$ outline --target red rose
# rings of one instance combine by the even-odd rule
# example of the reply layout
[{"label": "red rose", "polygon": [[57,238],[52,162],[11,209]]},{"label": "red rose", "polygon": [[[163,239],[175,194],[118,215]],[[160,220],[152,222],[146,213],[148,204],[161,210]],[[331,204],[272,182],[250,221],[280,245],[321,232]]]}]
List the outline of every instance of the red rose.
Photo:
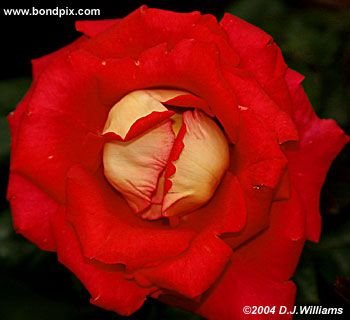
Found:
[{"label": "red rose", "polygon": [[[269,35],[232,15],[226,15],[219,24],[213,16],[196,12],[184,14],[142,7],[124,19],[78,22],[77,29],[85,34],[72,44],[52,54],[33,61],[34,80],[31,88],[14,113],[9,116],[12,139],[11,175],[8,196],[11,203],[16,230],[43,249],[57,252],[60,261],[75,273],[91,293],[93,304],[127,315],[138,309],[148,296],[191,310],[210,319],[244,319],[243,305],[293,306],[296,286],[289,280],[295,269],[305,240],[317,241],[320,233],[319,193],[330,163],[348,139],[332,120],[320,120],[315,114],[301,86],[302,76],[287,67],[277,46]],[[269,319],[290,318],[277,313],[265,316]]]}]

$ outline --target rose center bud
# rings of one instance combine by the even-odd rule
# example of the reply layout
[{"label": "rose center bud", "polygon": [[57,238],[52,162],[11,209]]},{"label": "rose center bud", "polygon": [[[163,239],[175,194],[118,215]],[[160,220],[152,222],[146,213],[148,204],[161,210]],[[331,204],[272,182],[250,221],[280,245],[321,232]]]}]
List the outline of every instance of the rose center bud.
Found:
[{"label": "rose center bud", "polygon": [[228,143],[223,133],[214,120],[198,109],[165,107],[180,97],[195,97],[186,92],[173,90],[140,90],[128,94],[112,107],[105,125],[104,134],[108,139],[104,147],[103,158],[105,176],[112,186],[121,193],[134,211],[143,218],[152,220],[164,217],[180,216],[195,210],[210,200],[229,165],[229,154]]}]

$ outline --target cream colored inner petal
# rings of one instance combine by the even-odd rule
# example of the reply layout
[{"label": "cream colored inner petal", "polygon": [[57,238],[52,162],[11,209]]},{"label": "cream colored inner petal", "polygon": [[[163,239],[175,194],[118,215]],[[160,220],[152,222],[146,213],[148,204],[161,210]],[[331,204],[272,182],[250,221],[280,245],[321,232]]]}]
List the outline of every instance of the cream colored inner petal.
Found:
[{"label": "cream colored inner petal", "polygon": [[175,135],[177,136],[181,128],[183,121],[182,114],[175,113],[171,118],[173,122],[172,124],[172,128],[174,132]]},{"label": "cream colored inner petal", "polygon": [[172,128],[172,122],[169,120],[164,123],[140,136],[135,138],[128,142],[115,141],[106,143],[104,149],[103,159],[105,176],[108,180],[116,189],[122,193],[134,211],[139,212],[145,209],[150,205],[153,193],[157,187],[159,177],[166,165],[172,148],[175,137]]},{"label": "cream colored inner petal", "polygon": [[164,170],[163,172],[159,178],[157,188],[152,197],[151,201],[151,205],[142,213],[141,217],[145,219],[151,220],[155,220],[161,218],[162,216],[162,204],[164,193],[164,182],[165,184]]},{"label": "cream colored inner petal", "polygon": [[179,90],[167,90],[158,89],[154,90],[145,90],[145,92],[146,92],[154,98],[161,102],[165,102],[170,100],[178,96],[191,94],[190,93],[185,91]]},{"label": "cream colored inner petal", "polygon": [[[105,176],[112,186],[121,193],[135,212],[140,214],[142,218],[152,220],[166,216],[173,219],[175,215],[182,215],[196,209],[206,203],[212,196],[229,164],[229,152],[227,140],[215,121],[197,109],[175,114],[170,118],[140,134],[129,141],[112,141],[105,144],[103,158]],[[140,90],[130,93],[113,106],[108,116],[103,133],[112,132],[124,138],[136,121],[149,115],[153,112],[164,112],[168,110],[162,103],[181,95],[185,95],[190,93],[180,90]],[[184,147],[178,159],[172,163],[177,167],[174,175],[169,178],[172,184],[170,190],[164,195],[165,171],[176,137],[184,123],[186,130],[183,140]]]},{"label": "cream colored inner petal", "polygon": [[184,148],[178,160],[174,162],[176,169],[175,174],[170,179],[173,185],[165,196],[162,209],[164,216],[172,216],[185,213],[193,210],[199,207],[205,203],[211,198],[217,187],[224,173],[227,169],[229,165],[229,150],[227,140],[218,125],[210,118],[198,110],[186,111],[183,115],[183,120],[186,126],[186,133],[183,140]]},{"label": "cream colored inner petal", "polygon": [[108,116],[103,133],[113,132],[119,135],[124,139],[133,124],[138,120],[154,112],[164,112],[168,110],[167,108],[163,106],[161,102],[147,91],[143,90],[139,90],[131,93],[122,98],[120,101],[113,106]]}]

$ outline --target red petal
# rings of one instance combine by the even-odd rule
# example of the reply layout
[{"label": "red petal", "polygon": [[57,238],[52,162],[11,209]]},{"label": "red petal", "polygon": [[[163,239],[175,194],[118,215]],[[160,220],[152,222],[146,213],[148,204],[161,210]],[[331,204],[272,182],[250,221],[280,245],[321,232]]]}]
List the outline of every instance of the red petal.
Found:
[{"label": "red petal", "polygon": [[[289,201],[279,201],[273,203],[271,211],[270,225],[268,229],[252,241],[241,247],[235,253],[246,267],[246,272],[256,272],[256,265],[265,265],[258,272],[266,276],[266,278],[271,278],[280,281],[288,280],[294,273],[306,236],[306,220],[305,211],[301,203],[299,194],[293,189]],[[234,257],[232,262],[236,263]]]},{"label": "red petal", "polygon": [[283,111],[290,113],[292,108],[290,97],[284,78],[287,68],[279,48],[273,41],[271,36],[260,29],[239,18],[226,13],[221,22],[222,27],[228,32],[231,45],[241,58],[240,66],[253,73],[255,77],[264,89]]},{"label": "red petal", "polygon": [[19,104],[17,105],[16,110],[10,113],[7,118],[9,124],[11,139],[11,151],[12,157],[15,152],[17,144],[18,133],[22,119],[25,115],[29,107],[29,103],[33,93],[34,87],[33,83],[29,90]]},{"label": "red petal", "polygon": [[80,38],[60,49],[42,57],[38,58],[32,60],[32,71],[34,80],[38,79],[40,75],[46,68],[48,66],[55,60],[61,58],[63,58],[67,56],[72,52],[77,49],[87,40],[86,37],[80,37]]},{"label": "red petal", "polygon": [[154,222],[145,221],[137,217],[118,193],[114,191],[104,178],[94,176],[77,167],[71,169],[68,180],[68,204],[67,211],[69,218],[77,232],[85,256],[96,259],[105,263],[125,263],[128,269],[134,269],[153,264],[178,255],[188,247],[190,241],[193,237],[193,230],[175,230],[166,225],[162,221]]},{"label": "red petal", "polygon": [[288,83],[295,110],[295,121],[299,130],[300,142],[298,146],[294,148],[287,148],[287,154],[289,161],[289,168],[292,184],[298,188],[304,206],[307,211],[307,228],[308,238],[314,241],[318,241],[320,235],[321,221],[319,213],[319,200],[321,188],[330,165],[333,160],[343,147],[350,140],[333,120],[320,120],[315,114],[309,101],[300,84],[302,79],[300,75],[289,69],[286,79]]},{"label": "red petal", "polygon": [[243,231],[227,241],[233,246],[238,245],[265,228],[269,224],[270,208],[274,194],[284,173],[287,162],[285,157],[270,130],[249,110],[243,110],[241,114],[240,136],[233,155],[234,167],[232,168],[236,173],[242,187],[247,207],[247,224]]},{"label": "red petal", "polygon": [[187,94],[185,95],[180,95],[176,97],[169,100],[165,101],[165,104],[172,106],[179,107],[184,107],[191,108],[189,107],[199,108],[206,112],[209,115],[214,116],[207,102],[199,97],[195,96],[191,94]]},{"label": "red petal", "polygon": [[290,178],[287,170],[284,175],[281,179],[274,196],[274,201],[277,201],[288,200],[290,196],[290,189],[291,187]]},{"label": "red petal", "polygon": [[193,228],[198,232],[212,232],[217,235],[221,235],[225,233],[232,233],[239,232],[245,226],[247,217],[246,206],[243,191],[239,182],[236,176],[229,172],[227,172],[213,197],[208,204],[201,208],[184,217],[181,226]]},{"label": "red petal", "polygon": [[151,292],[153,288],[141,288],[135,282],[126,280],[123,272],[119,270],[117,265],[116,267],[101,264],[97,264],[92,261],[87,259],[82,255],[80,246],[74,233],[71,227],[64,219],[64,211],[62,210],[55,218],[54,224],[53,224],[58,247],[57,250],[59,261],[71,270],[87,288],[91,295],[91,303],[109,310],[112,310],[122,315],[129,315],[137,310],[143,303],[147,294]]},{"label": "red petal", "polygon": [[164,112],[160,112],[162,113],[155,112],[146,117],[140,119],[133,124],[125,138],[124,141],[128,141],[145,132],[148,130],[170,118],[175,113],[171,111],[166,111]]},{"label": "red petal", "polygon": [[51,219],[58,209],[59,205],[40,189],[29,180],[22,176],[13,172],[11,172],[8,191],[8,198],[10,202],[15,230],[23,235],[42,249],[53,251],[56,245],[52,234],[51,225]]},{"label": "red petal", "polygon": [[172,293],[166,292],[155,292],[153,296],[158,299],[170,305],[197,313],[210,320],[233,320],[231,319],[253,320],[257,320],[257,314],[244,314],[243,309],[246,306],[268,306],[272,307],[275,306],[274,313],[264,314],[259,314],[259,319],[276,320],[291,320],[293,315],[287,314],[279,314],[280,306],[285,313],[284,306],[289,311],[293,311],[296,289],[294,283],[290,281],[286,281],[280,282],[271,280],[256,274],[247,274],[242,265],[236,268],[232,264],[220,280],[216,287],[205,294],[197,301],[186,299],[180,296],[176,296]]},{"label": "red petal", "polygon": [[201,42],[210,43],[214,44],[219,50],[223,63],[233,65],[237,65],[239,61],[239,57],[229,44],[225,32],[221,29],[214,16],[210,15],[201,16],[198,12],[186,13],[178,13],[156,9],[149,9],[143,6],[119,22],[117,26],[109,28],[108,30],[86,45],[86,48],[97,56],[111,58],[130,56],[136,58],[145,50],[161,43],[166,43],[170,49],[175,46],[178,41],[185,39],[194,39]]},{"label": "red petal", "polygon": [[89,37],[93,37],[113,26],[119,24],[120,20],[116,19],[106,19],[104,20],[95,20],[87,21],[85,20],[81,21],[77,21],[75,22],[75,26],[76,30],[83,33],[87,36]]},{"label": "red petal", "polygon": [[158,287],[164,288],[175,291],[188,297],[193,298],[203,293],[217,278],[223,270],[227,263],[232,253],[231,249],[221,240],[217,238],[212,234],[201,233],[193,241],[189,249],[174,259],[165,262],[156,267],[144,269],[135,274],[136,279],[145,277]]},{"label": "red petal", "polygon": [[82,166],[90,171],[95,172],[100,169],[103,161],[103,147],[105,144],[105,139],[103,136],[90,133],[88,133],[82,143],[82,147],[80,151],[79,158],[79,162]]},{"label": "red petal", "polygon": [[246,272],[244,263],[237,261],[233,261],[232,266],[228,269],[215,289],[210,292],[196,311],[200,314],[209,319],[216,320],[247,319],[257,320],[256,314],[244,314],[243,311],[244,306],[276,306],[275,314],[259,314],[259,319],[277,320],[287,319],[291,319],[293,315],[283,315],[279,314],[279,310],[280,306],[286,306],[289,310],[293,310],[296,290],[294,283],[290,281],[284,281],[282,282],[274,281],[258,274]]},{"label": "red petal", "polygon": [[17,138],[17,144],[16,151],[13,155],[11,169],[26,176],[51,196],[63,202],[65,195],[65,177],[68,170],[73,163],[79,162],[79,150],[86,135],[85,130],[77,125],[76,121],[72,121],[63,114],[58,114],[45,110],[41,110],[27,115],[22,121],[19,134]]},{"label": "red petal", "polygon": [[[32,60],[32,68],[33,78],[36,80],[46,67],[55,59],[66,56],[70,52],[78,48],[82,42],[86,40],[83,36],[67,46],[43,57]],[[31,86],[29,90],[25,96],[22,100],[17,106],[15,111],[11,113],[8,118],[10,124],[11,134],[11,150],[14,151],[16,142],[17,128],[23,116],[29,107],[29,103],[35,89],[37,82],[34,81]]]},{"label": "red petal", "polygon": [[277,138],[279,143],[283,143],[292,140],[298,140],[298,133],[292,120],[287,113],[284,112],[267,94],[258,82],[254,79],[252,75],[248,73],[244,73],[235,69],[231,69],[231,72],[226,72],[225,75],[235,92],[240,109],[251,109],[257,117],[263,121],[265,125],[269,126],[271,132],[275,132]]},{"label": "red petal", "polygon": [[[64,59],[55,59],[41,74],[31,94],[25,102],[26,110],[21,107],[18,111],[21,121],[21,125],[15,137],[16,148],[12,154],[12,169],[24,174],[41,186],[51,195],[57,199],[63,200],[65,195],[64,184],[66,172],[71,165],[80,161],[81,143],[89,132],[95,132],[102,131],[107,114],[107,110],[99,101],[95,82],[93,78],[87,77],[83,70],[74,70],[74,66]],[[44,169],[46,174],[41,174]],[[98,156],[93,154],[89,157]]]},{"label": "red petal", "polygon": [[225,32],[218,23],[218,22],[214,16],[209,14],[207,14],[202,16],[190,29],[187,34],[187,38],[193,38],[199,41],[205,42],[212,43],[219,49],[221,61],[223,65],[237,66],[240,62],[240,58],[236,52],[233,49]]},{"label": "red petal", "polygon": [[111,58],[131,57],[136,58],[146,49],[165,42],[169,43],[170,47],[184,37],[189,28],[200,18],[199,12],[187,13],[177,13],[169,11],[154,9],[149,9],[143,6],[123,19],[115,26],[113,26],[92,39],[84,47],[95,55],[108,59]]},{"label": "red petal", "polygon": [[165,169],[164,174],[165,181],[164,182],[164,188],[163,192],[164,196],[163,197],[162,202],[164,202],[164,198],[169,191],[172,186],[172,182],[169,178],[176,173],[176,168],[174,164],[174,162],[178,160],[182,151],[183,151],[184,145],[183,140],[186,133],[186,126],[182,118],[182,123],[181,125],[178,133],[173,144],[171,151],[168,158],[168,162]]}]

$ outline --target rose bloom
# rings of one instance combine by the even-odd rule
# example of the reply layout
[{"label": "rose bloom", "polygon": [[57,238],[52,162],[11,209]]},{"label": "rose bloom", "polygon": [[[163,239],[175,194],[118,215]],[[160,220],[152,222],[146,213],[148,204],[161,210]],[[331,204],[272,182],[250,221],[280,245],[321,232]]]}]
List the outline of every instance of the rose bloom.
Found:
[{"label": "rose bloom", "polygon": [[[9,117],[12,140],[11,170],[8,197],[11,204],[15,229],[42,249],[57,252],[58,259],[76,275],[91,294],[91,303],[123,315],[133,314],[149,296],[191,311],[210,319],[243,319],[257,316],[243,315],[242,306],[293,306],[296,290],[292,278],[305,240],[318,241],[320,234],[319,195],[329,164],[349,139],[333,120],[320,120],[315,114],[301,86],[302,76],[287,67],[277,46],[268,34],[228,13],[219,24],[212,15],[202,15],[198,12],[180,13],[147,8],[143,6],[122,20],[78,21],[75,27],[84,34],[73,43],[56,52],[33,61],[33,85],[17,108]],[[277,313],[264,316],[268,319],[291,318]]]}]

